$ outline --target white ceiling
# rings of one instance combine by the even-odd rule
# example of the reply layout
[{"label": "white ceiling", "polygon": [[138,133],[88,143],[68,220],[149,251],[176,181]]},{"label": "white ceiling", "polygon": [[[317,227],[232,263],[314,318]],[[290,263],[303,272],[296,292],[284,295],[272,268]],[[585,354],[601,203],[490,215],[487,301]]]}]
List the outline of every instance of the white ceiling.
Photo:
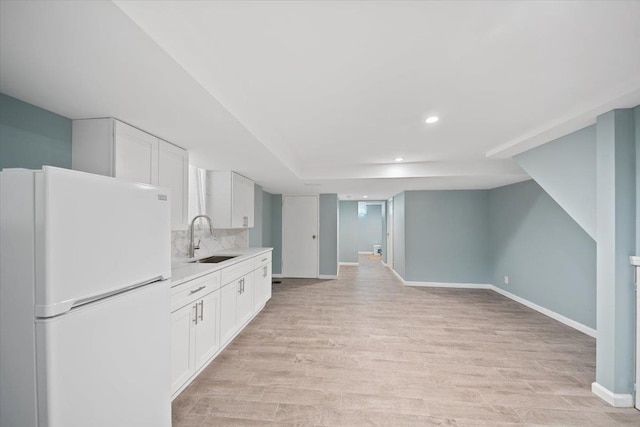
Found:
[{"label": "white ceiling", "polygon": [[[260,2],[118,1],[112,2],[0,2],[0,91],[72,118],[114,116],[191,150],[193,163],[209,168],[236,170],[256,180],[270,192],[339,193],[340,197],[383,199],[407,189],[492,188],[529,178],[509,157],[594,122],[597,115],[611,109],[640,105],[640,2]],[[442,120],[429,126],[423,120],[434,113]],[[392,162],[397,155],[406,159],[402,164]]]}]

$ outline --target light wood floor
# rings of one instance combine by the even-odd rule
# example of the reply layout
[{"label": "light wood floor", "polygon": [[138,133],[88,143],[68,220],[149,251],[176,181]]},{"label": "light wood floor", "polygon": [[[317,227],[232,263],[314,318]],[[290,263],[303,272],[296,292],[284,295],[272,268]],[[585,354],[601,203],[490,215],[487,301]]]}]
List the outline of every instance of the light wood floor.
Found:
[{"label": "light wood floor", "polygon": [[621,424],[640,426],[640,412],[633,409],[614,409],[590,394],[590,386],[595,376],[595,340],[491,291],[420,288],[404,287],[376,260],[360,256],[360,267],[341,267],[339,280],[287,280],[274,286],[273,297],[261,313],[173,403],[174,426],[227,425],[384,425],[388,426],[429,425],[550,425],[609,426]]}]

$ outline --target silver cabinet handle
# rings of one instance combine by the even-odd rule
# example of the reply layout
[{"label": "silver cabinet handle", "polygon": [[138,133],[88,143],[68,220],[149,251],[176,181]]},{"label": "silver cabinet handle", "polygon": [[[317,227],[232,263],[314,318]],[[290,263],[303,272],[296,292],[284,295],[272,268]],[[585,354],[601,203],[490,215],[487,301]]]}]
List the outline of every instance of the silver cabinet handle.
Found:
[{"label": "silver cabinet handle", "polygon": [[239,287],[238,293],[241,294],[242,294],[242,280],[240,280],[238,281]]},{"label": "silver cabinet handle", "polygon": [[264,260],[263,258],[261,262],[263,262],[267,261],[268,258],[264,258]]},{"label": "silver cabinet handle", "polygon": [[200,304],[200,321],[203,321],[203,305],[204,301],[202,299],[199,304]]},{"label": "silver cabinet handle", "polygon": [[267,266],[264,266],[263,269],[263,277],[266,278],[267,276]]},{"label": "silver cabinet handle", "polygon": [[206,286],[202,286],[197,289],[190,291],[190,295],[194,294],[206,288]]},{"label": "silver cabinet handle", "polygon": [[242,293],[244,293],[245,289],[244,290],[245,280],[244,278],[241,279],[242,287]]},{"label": "silver cabinet handle", "polygon": [[195,315],[193,321],[197,326],[198,322],[198,311],[197,304],[195,304],[194,307],[195,311]]},{"label": "silver cabinet handle", "polygon": [[248,227],[248,216],[243,216],[243,225],[244,227]]}]

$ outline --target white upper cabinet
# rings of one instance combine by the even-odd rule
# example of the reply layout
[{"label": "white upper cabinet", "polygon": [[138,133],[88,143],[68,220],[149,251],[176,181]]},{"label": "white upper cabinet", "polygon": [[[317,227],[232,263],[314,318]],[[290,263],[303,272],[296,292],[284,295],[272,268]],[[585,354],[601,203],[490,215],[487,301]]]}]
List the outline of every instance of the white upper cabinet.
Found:
[{"label": "white upper cabinet", "polygon": [[188,181],[189,163],[187,151],[182,149],[163,140],[159,140],[158,185],[162,187],[168,187],[171,191],[171,224],[173,230],[184,228],[188,222]]},{"label": "white upper cabinet", "polygon": [[158,185],[158,156],[159,142],[157,138],[138,129],[121,122],[114,121],[115,125],[114,150],[115,157],[114,166],[114,177],[127,180],[154,185]]},{"label": "white upper cabinet", "polygon": [[171,189],[171,230],[187,229],[188,221],[187,215],[188,199],[188,152],[141,130],[112,118],[73,120],[72,153],[72,169],[138,182],[165,187]]},{"label": "white upper cabinet", "polygon": [[231,171],[207,171],[207,187],[206,212],[212,218],[214,228],[252,228],[254,224],[254,182],[243,176]]}]

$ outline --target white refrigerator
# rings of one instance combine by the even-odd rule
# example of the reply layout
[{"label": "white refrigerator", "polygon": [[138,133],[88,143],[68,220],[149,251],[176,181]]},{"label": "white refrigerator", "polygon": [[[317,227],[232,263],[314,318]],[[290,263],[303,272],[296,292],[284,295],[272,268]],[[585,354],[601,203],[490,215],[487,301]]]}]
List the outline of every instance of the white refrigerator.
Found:
[{"label": "white refrigerator", "polygon": [[0,173],[0,426],[92,427],[162,427],[171,425],[170,392],[170,325],[169,280],[171,273],[170,248],[170,206],[168,190],[97,175],[44,166],[42,170],[6,169]]}]

